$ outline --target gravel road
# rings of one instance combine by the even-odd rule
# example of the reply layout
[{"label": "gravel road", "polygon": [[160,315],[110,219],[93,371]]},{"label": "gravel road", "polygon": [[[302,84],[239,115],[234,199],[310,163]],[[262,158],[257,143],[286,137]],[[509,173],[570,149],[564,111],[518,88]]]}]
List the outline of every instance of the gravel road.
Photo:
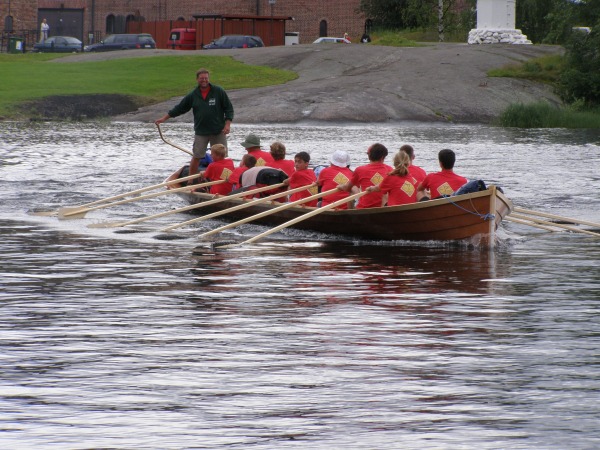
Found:
[{"label": "gravel road", "polygon": [[[560,104],[559,98],[544,84],[518,79],[487,77],[487,70],[541,56],[562,52],[562,47],[533,45],[475,45],[443,43],[419,47],[403,48],[356,44],[344,45],[316,45],[312,44],[251,49],[219,50],[211,51],[211,55],[229,55],[247,64],[262,65],[295,71],[300,78],[286,84],[253,89],[227,90],[235,108],[235,122],[243,123],[350,122],[450,121],[458,123],[488,123],[499,115],[509,104],[517,102],[529,103],[544,99],[553,104]],[[129,50],[129,51],[74,55],[59,60],[66,62],[137,56],[148,57],[189,52],[166,50]],[[168,101],[139,109],[133,112],[114,116],[116,121],[155,121],[182,98],[177,97]],[[172,120],[191,121],[190,113]],[[194,85],[194,73],[190,77],[190,90]]]}]

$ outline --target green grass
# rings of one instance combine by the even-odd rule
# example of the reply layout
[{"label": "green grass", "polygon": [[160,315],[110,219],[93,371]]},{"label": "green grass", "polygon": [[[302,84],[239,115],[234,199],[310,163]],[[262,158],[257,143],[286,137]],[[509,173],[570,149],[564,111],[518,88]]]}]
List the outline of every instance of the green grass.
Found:
[{"label": "green grass", "polygon": [[488,76],[493,77],[504,77],[521,78],[539,82],[552,84],[556,83],[565,64],[564,59],[562,55],[549,55],[530,60],[520,64],[512,64],[499,68],[488,71]]},{"label": "green grass", "polygon": [[497,121],[496,125],[507,127],[532,128],[600,128],[600,111],[595,110],[589,111],[580,111],[569,108],[557,108],[545,102],[540,102],[533,104],[513,104],[507,108]]},{"label": "green grass", "polygon": [[198,68],[205,67],[211,71],[211,82],[227,89],[252,88],[285,83],[297,78],[297,73],[260,66],[248,66],[229,57],[209,56],[162,56],[131,58],[124,58],[102,61],[76,62],[71,63],[51,61],[60,57],[55,55],[26,53],[27,54],[0,54],[0,71],[2,78],[0,85],[0,118],[19,119],[18,106],[32,100],[38,100],[48,96],[88,94],[120,94],[138,98],[140,104],[147,104],[166,100],[175,96],[183,96],[195,86],[195,73]]},{"label": "green grass", "polygon": [[384,46],[405,47],[413,47],[420,46],[414,40],[408,39],[402,35],[402,32],[397,30],[380,29],[374,30],[370,36],[371,37],[371,41],[369,45],[380,45]]}]

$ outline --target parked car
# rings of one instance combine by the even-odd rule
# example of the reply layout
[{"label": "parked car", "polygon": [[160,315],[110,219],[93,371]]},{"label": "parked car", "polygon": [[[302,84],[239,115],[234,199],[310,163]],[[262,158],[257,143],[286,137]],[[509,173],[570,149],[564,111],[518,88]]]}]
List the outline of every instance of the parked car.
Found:
[{"label": "parked car", "polygon": [[222,49],[241,48],[245,48],[264,47],[264,44],[261,38],[257,36],[241,35],[224,35],[204,46],[205,49]]},{"label": "parked car", "polygon": [[85,52],[108,51],[130,49],[156,49],[156,43],[150,34],[143,33],[141,34],[113,34],[98,43],[85,46],[84,49]]},{"label": "parked car", "polygon": [[83,47],[82,43],[78,38],[67,36],[54,36],[49,38],[48,38],[43,42],[38,42],[33,45],[33,52],[45,53],[50,52],[64,52],[66,53],[81,52]]},{"label": "parked car", "polygon": [[344,38],[330,37],[320,37],[313,42],[313,44],[328,43],[338,43],[351,44],[350,40]]},{"label": "parked car", "polygon": [[171,49],[186,50],[196,50],[196,28],[175,28],[170,31],[169,38],[167,42],[167,48]]}]

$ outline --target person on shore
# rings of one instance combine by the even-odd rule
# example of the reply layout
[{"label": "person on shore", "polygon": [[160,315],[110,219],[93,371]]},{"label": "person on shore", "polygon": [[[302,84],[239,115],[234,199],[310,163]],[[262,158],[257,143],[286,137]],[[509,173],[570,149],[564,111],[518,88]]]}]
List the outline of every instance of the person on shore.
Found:
[{"label": "person on shore", "polygon": [[[295,167],[295,171],[285,182],[292,190],[303,186],[307,186],[307,189],[290,195],[289,201],[292,202],[317,194],[318,190],[316,177],[312,169],[308,168],[310,160],[310,155],[306,152],[303,151],[296,154],[294,158]],[[301,206],[316,207],[319,200],[315,199],[300,205]]]},{"label": "person on shore", "polygon": [[[353,175],[350,165],[350,158],[347,152],[342,150],[337,150],[330,156],[330,166],[322,169],[319,173],[317,182],[322,192],[330,190],[349,182]],[[351,194],[345,191],[340,191],[337,193],[331,194],[322,198],[321,203],[322,207],[347,197]],[[349,205],[345,203],[335,208],[338,209],[348,209]],[[357,193],[359,188],[352,187]]]},{"label": "person on shore", "polygon": [[227,152],[226,147],[222,144],[214,144],[210,150],[213,161],[209,164],[204,172],[201,172],[201,176],[207,181],[225,180],[225,183],[210,186],[210,194],[219,195],[228,195],[232,190],[233,186],[229,179],[234,170],[234,166],[233,162],[230,158],[226,158]]},{"label": "person on shore", "polygon": [[[368,148],[367,154],[370,162],[367,164],[356,168],[350,181],[344,185],[337,187],[349,193],[354,186],[358,186],[362,192],[369,188],[369,187],[379,185],[388,173],[395,169],[383,162],[388,154],[387,148],[382,143],[375,143]],[[377,207],[383,206],[384,202],[383,193],[379,191],[367,193],[360,198],[357,205],[357,209]]]},{"label": "person on shore", "polygon": [[241,185],[240,179],[242,174],[247,170],[256,166],[256,158],[249,154],[244,154],[240,162],[238,167],[234,169],[232,173],[229,177],[227,181],[233,185],[232,190],[238,189]]},{"label": "person on shore", "polygon": [[256,166],[259,167],[266,166],[270,167],[273,162],[273,158],[270,153],[262,150],[261,147],[260,139],[257,135],[253,134],[248,134],[245,139],[241,144],[248,151],[246,152],[256,158]]},{"label": "person on shore", "polygon": [[43,19],[40,26],[40,42],[43,43],[48,39],[49,31],[50,27],[48,23],[46,18],[43,18]]},{"label": "person on shore", "polygon": [[410,159],[409,172],[419,183],[423,181],[427,174],[425,170],[418,166],[414,164],[415,154],[414,149],[410,144],[405,144],[400,147],[399,151],[406,153]]},{"label": "person on shore", "polygon": [[[443,149],[438,154],[438,158],[441,171],[428,174],[425,178],[419,185],[417,189],[417,196],[422,200],[428,200],[452,195],[457,190],[469,180],[453,172],[453,168],[456,160],[456,154],[451,149]],[[429,190],[430,196],[425,195],[426,190]]]},{"label": "person on shore", "polygon": [[193,147],[193,155],[190,162],[189,175],[198,173],[199,162],[205,155],[208,145],[222,144],[227,150],[227,136],[230,132],[234,114],[234,108],[225,90],[219,86],[209,83],[209,70],[202,68],[196,72],[197,87],[189,93],[173,108],[164,116],[156,120],[154,124],[159,125],[169,119],[183,114],[191,110],[193,111],[195,136]]},{"label": "person on shore", "polygon": [[381,192],[388,195],[387,206],[394,206],[413,203],[417,202],[417,187],[419,183],[409,172],[410,164],[410,157],[405,151],[400,151],[394,157],[394,168],[383,180],[379,185],[370,187],[365,190],[368,192]]},{"label": "person on shore", "polygon": [[283,170],[289,177],[294,173],[295,169],[295,163],[291,160],[285,159],[286,153],[286,148],[284,144],[280,142],[276,141],[271,144],[270,149],[270,153],[274,161],[268,166],[275,168]]}]

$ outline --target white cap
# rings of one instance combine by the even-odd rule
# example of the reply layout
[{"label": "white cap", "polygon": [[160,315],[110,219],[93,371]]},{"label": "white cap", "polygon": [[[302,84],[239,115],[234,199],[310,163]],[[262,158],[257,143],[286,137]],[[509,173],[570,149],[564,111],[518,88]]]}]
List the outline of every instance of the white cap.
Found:
[{"label": "white cap", "polygon": [[349,156],[347,152],[342,150],[336,150],[331,156],[330,160],[331,164],[332,164],[339,167],[345,167],[349,166],[351,161]]}]

